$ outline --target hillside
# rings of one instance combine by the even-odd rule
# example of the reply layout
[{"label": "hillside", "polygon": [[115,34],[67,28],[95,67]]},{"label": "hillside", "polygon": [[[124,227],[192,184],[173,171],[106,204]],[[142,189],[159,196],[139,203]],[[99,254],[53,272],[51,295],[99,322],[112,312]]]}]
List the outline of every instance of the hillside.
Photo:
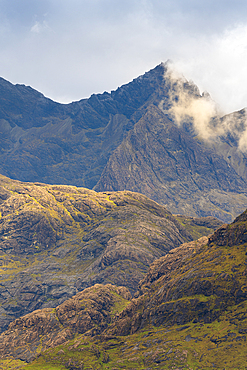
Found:
[{"label": "hillside", "polygon": [[[224,225],[208,238],[203,237],[196,241],[184,244],[154,262],[145,276],[140,282],[137,296],[128,303],[130,296],[124,288],[97,285],[84,291],[58,307],[53,311],[45,310],[37,311],[12,323],[7,331],[0,336],[0,344],[3,368],[21,366],[32,359],[29,353],[41,353],[24,368],[29,369],[43,369],[47,368],[62,369],[82,369],[86,368],[107,369],[180,369],[245,369],[247,350],[246,346],[247,318],[246,314],[247,294],[246,286],[247,280],[246,260],[247,210],[230,225]],[[64,333],[58,336],[60,343],[54,342],[55,333]],[[100,298],[98,303],[94,301],[95,294]],[[110,298],[114,291],[114,299]]]},{"label": "hillside", "polygon": [[[194,84],[181,78],[172,76],[169,65],[162,63],[143,75],[109,93],[93,94],[90,98],[67,104],[55,103],[30,87],[22,85],[14,85],[0,78],[0,173],[13,179],[36,182],[81,186],[100,191],[117,191],[128,190],[141,193],[160,203],[173,213],[196,217],[213,216],[229,223],[247,207],[246,167],[247,163],[246,150],[243,140],[246,127],[245,110],[223,117],[208,117],[211,113],[208,95],[200,93]],[[199,133],[196,127],[205,123],[201,111],[212,121],[204,130]],[[197,116],[190,115],[188,108],[192,102],[201,107]],[[218,134],[209,138],[203,137],[209,132]],[[176,118],[181,111],[185,111],[180,120]]]},{"label": "hillside", "polygon": [[129,288],[132,294],[136,291],[139,281],[147,271],[152,262],[183,242],[192,240],[199,235],[207,235],[223,223],[211,218],[194,219],[192,227],[189,221],[179,221],[166,209],[142,195],[130,192],[97,193],[92,190],[70,186],[49,185],[38,183],[24,183],[0,176],[0,247],[1,251],[0,288],[0,331],[6,329],[9,322],[18,317],[39,308],[54,307],[78,292],[97,283],[123,285]]}]

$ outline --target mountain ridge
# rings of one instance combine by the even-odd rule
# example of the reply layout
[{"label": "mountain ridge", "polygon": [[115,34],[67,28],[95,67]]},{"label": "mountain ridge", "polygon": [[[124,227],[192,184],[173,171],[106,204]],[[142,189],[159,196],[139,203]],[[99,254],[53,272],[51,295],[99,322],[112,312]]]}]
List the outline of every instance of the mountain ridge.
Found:
[{"label": "mountain ridge", "polygon": [[[174,76],[168,63],[163,63],[141,76],[109,93],[92,94],[90,98],[67,104],[53,102],[31,88],[20,85],[15,86],[1,79],[0,86],[0,173],[14,179],[25,181],[81,186],[102,191],[113,190],[127,190],[140,192],[159,202],[175,213],[196,217],[215,216],[226,222],[230,222],[247,207],[247,194],[246,177],[247,155],[238,148],[240,144],[244,147],[241,136],[245,127],[245,112],[241,111],[224,117],[215,117],[208,127],[210,134],[217,132],[222,134],[208,140],[200,136],[196,130],[199,126],[195,116],[190,116],[191,106],[199,106],[207,116],[211,111],[208,95],[201,94],[195,84]],[[176,121],[176,116],[180,116],[180,122]]]}]

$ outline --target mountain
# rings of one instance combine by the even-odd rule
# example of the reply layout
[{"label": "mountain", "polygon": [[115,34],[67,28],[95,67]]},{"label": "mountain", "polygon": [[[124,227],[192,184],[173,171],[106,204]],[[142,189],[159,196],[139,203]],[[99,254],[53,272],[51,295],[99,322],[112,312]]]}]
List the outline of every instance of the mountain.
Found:
[{"label": "mountain", "polygon": [[8,330],[0,335],[1,367],[11,363],[13,368],[20,368],[31,360],[25,369],[43,369],[48,366],[58,369],[82,369],[91,368],[114,369],[193,369],[246,369],[247,299],[247,270],[246,266],[247,224],[247,210],[230,225],[224,225],[208,238],[204,237],[182,245],[170,251],[164,256],[154,261],[148,272],[140,282],[135,298],[131,298],[126,288],[109,285],[104,286],[99,284],[87,289],[53,309],[38,310],[11,323]]},{"label": "mountain", "polygon": [[0,173],[0,262],[0,366],[4,369],[24,368],[31,369],[128,369],[179,368],[196,369],[229,368],[244,369],[246,365],[246,343],[247,323],[246,313],[247,283],[246,278],[247,210],[239,216],[230,225],[224,224],[213,216],[228,222],[247,207],[246,109],[221,117],[208,94],[201,94],[194,84],[175,74],[168,64],[161,64],[152,70],[114,91],[97,95],[69,104],[55,103],[30,87],[14,85],[0,78]]},{"label": "mountain", "polygon": [[3,79],[0,80],[0,129],[1,135],[0,172],[8,177],[24,181],[37,181],[50,183],[83,186],[91,188],[96,184],[111,153],[121,142],[127,131],[135,125],[134,115],[152,95],[162,81],[163,67],[159,66],[142,78],[134,80],[131,84],[125,85],[113,92],[101,94],[93,94],[90,98],[68,104],[55,103],[30,87],[22,85],[13,85]]},{"label": "mountain", "polygon": [[39,308],[55,307],[78,292],[97,283],[123,285],[127,287],[133,295],[136,290],[139,281],[147,271],[152,262],[183,242],[192,240],[201,235],[207,235],[223,223],[213,218],[176,218],[166,209],[143,195],[127,191],[97,193],[92,190],[72,186],[50,185],[39,183],[25,183],[9,179],[0,175],[0,248],[1,252],[0,287],[0,332],[14,319]]},{"label": "mountain", "polygon": [[[196,217],[214,216],[226,222],[230,222],[247,207],[247,195],[246,174],[247,158],[245,150],[246,114],[245,110],[221,117],[211,112],[210,100],[207,94],[201,94],[195,85],[178,76],[174,76],[168,63],[163,63],[129,83],[110,93],[94,94],[89,98],[68,104],[55,103],[30,87],[22,85],[14,85],[0,78],[0,173],[13,179],[25,181],[82,186],[99,191],[110,191],[128,190],[141,193],[165,206],[173,213]],[[205,117],[209,120],[204,129]]]},{"label": "mountain", "polygon": [[176,126],[159,108],[153,105],[149,107],[146,113],[138,122],[111,156],[94,190],[120,190],[127,189],[145,194],[159,203],[164,205],[174,213],[181,213],[185,215],[202,216],[213,215],[228,222],[242,210],[242,206],[246,207],[246,180],[238,175],[233,166],[231,167],[216,151],[197,140],[180,127]]}]

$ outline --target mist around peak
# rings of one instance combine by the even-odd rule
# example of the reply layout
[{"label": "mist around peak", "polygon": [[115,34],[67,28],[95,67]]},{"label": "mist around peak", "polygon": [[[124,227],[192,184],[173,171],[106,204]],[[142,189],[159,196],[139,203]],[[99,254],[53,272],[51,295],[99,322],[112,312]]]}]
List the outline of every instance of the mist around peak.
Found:
[{"label": "mist around peak", "polygon": [[238,149],[242,152],[247,152],[247,124],[246,109],[242,109],[241,111],[226,115],[224,113],[217,103],[213,100],[208,92],[201,93],[198,87],[191,81],[187,81],[185,77],[177,70],[172,61],[168,60],[165,64],[164,78],[169,80],[170,83],[169,94],[170,105],[168,109],[163,109],[163,103],[162,100],[159,107],[172,118],[175,123],[180,127],[189,125],[195,136],[204,141],[216,141],[225,137],[230,136],[234,138]]}]

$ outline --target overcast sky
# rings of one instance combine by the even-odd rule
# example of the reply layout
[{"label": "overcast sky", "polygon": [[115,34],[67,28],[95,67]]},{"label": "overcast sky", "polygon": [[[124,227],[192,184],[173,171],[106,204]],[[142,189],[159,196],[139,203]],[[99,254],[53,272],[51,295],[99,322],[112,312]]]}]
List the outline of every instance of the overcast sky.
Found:
[{"label": "overcast sky", "polygon": [[161,62],[170,58],[187,79],[192,79],[202,91],[206,89],[227,113],[247,106],[247,0],[241,0],[130,0],[0,0],[0,76],[14,83],[29,85],[56,101],[69,102],[87,97],[94,93],[110,91],[153,68]]}]

